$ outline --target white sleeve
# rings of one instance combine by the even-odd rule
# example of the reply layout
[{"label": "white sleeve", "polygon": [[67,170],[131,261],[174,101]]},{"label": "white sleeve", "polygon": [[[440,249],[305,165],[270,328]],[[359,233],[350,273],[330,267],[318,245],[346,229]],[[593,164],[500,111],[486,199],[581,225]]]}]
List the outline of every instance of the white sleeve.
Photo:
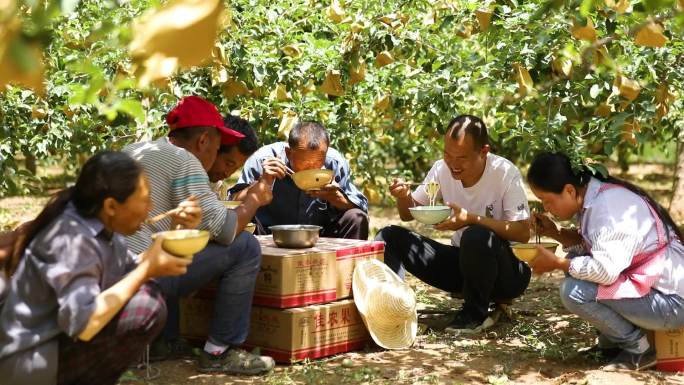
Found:
[{"label": "white sleeve", "polygon": [[502,208],[503,216],[502,220],[513,221],[518,221],[527,219],[530,217],[529,213],[528,200],[520,173],[517,171],[506,187],[502,200]]},{"label": "white sleeve", "polygon": [[[427,205],[429,202],[429,198],[427,193],[425,184],[433,180],[439,181],[438,176],[439,166],[440,162],[436,162],[432,167],[423,181],[423,184],[418,186],[412,194],[412,198],[420,205]],[[436,198],[438,200],[442,199],[441,187]]]},{"label": "white sleeve", "polygon": [[605,228],[590,234],[591,248],[591,256],[580,256],[572,259],[570,263],[569,274],[575,278],[593,282],[603,285],[609,285],[616,281],[622,271],[629,267],[633,257],[639,248],[639,236],[633,232],[629,232],[617,231],[613,228]]}]

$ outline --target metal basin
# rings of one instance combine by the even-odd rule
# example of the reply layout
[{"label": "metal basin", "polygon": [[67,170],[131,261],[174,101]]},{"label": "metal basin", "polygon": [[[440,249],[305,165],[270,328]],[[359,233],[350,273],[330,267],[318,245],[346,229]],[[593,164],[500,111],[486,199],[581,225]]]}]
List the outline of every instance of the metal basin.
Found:
[{"label": "metal basin", "polygon": [[315,225],[277,225],[275,226],[270,226],[269,229],[272,233],[274,242],[278,247],[287,248],[302,248],[313,247],[316,243],[319,237],[319,231],[323,228]]}]

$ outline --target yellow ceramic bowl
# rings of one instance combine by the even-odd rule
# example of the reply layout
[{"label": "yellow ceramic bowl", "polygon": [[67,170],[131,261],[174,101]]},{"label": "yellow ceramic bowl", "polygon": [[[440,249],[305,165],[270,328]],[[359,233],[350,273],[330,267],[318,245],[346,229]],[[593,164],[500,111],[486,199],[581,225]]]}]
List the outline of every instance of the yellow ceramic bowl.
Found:
[{"label": "yellow ceramic bowl", "polygon": [[162,248],[167,252],[181,257],[192,258],[192,255],[204,249],[209,241],[209,232],[205,230],[184,229],[186,230],[177,230],[160,232],[152,235],[153,240],[160,235],[164,237],[162,244]]},{"label": "yellow ceramic bowl", "polygon": [[[511,245],[512,250],[514,254],[519,260],[527,262],[531,261],[536,257],[538,252],[536,246],[538,245],[535,243],[521,243],[517,244]],[[552,242],[542,242],[538,243],[545,248],[553,253],[557,250],[558,243]]]},{"label": "yellow ceramic bowl", "polygon": [[332,182],[333,174],[333,170],[321,169],[311,169],[297,172],[291,175],[291,177],[298,188],[305,191],[319,189]]},{"label": "yellow ceramic bowl", "polygon": [[221,202],[223,203],[225,207],[229,209],[233,209],[237,208],[241,203],[242,205],[242,201],[232,200],[222,200]]}]

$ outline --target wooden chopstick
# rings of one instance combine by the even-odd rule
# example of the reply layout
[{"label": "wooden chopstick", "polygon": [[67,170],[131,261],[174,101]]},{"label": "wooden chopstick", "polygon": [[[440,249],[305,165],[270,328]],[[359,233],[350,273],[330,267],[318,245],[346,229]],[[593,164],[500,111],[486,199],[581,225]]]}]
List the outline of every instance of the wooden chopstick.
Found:
[{"label": "wooden chopstick", "polygon": [[155,223],[165,218],[170,215],[174,214],[182,210],[181,208],[177,207],[175,208],[167,211],[163,213],[147,219],[143,223],[150,225]]},{"label": "wooden chopstick", "polygon": [[[168,216],[176,213],[182,211],[182,208],[177,207],[175,208],[167,211],[163,213],[157,215],[151,218],[146,219],[143,223],[150,225],[155,223],[167,217]],[[204,198],[204,197],[208,196],[214,192],[206,192],[200,195],[195,199],[200,200]]]}]

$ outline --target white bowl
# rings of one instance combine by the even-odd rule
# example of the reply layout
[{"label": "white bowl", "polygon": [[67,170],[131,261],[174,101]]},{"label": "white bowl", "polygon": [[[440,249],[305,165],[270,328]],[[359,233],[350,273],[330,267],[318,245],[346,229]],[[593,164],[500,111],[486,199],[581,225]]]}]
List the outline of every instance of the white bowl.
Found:
[{"label": "white bowl", "polygon": [[439,205],[441,206],[419,206],[408,208],[414,218],[418,221],[425,224],[436,224],[441,222],[448,218],[451,214],[452,209],[448,206]]}]

